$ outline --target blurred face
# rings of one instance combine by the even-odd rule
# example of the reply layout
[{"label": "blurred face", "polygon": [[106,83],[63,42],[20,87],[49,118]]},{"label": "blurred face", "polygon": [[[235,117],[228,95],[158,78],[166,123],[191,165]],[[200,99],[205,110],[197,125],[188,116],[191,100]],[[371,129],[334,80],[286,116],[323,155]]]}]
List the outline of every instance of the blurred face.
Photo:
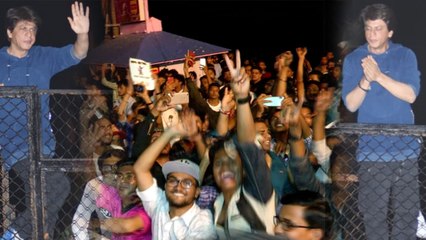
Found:
[{"label": "blurred face", "polygon": [[322,57],[320,62],[322,66],[323,65],[326,65],[328,63],[328,59],[327,56],[323,56],[325,57]]},{"label": "blurred face", "polygon": [[[190,175],[183,173],[179,173],[173,172],[175,173],[170,173],[167,177],[165,188],[166,197],[171,207],[181,208],[191,206],[194,202],[198,196],[200,192],[199,188],[197,187],[196,180]],[[189,187],[184,187],[189,185]],[[187,183],[190,182],[190,184]]]},{"label": "blurred face", "polygon": [[208,69],[207,73],[208,73],[211,79],[215,79],[216,77],[215,73],[212,69]]},{"label": "blurred face", "polygon": [[267,66],[266,66],[265,62],[261,61],[258,63],[258,67],[264,71],[265,71]]},{"label": "blurred face", "polygon": [[222,192],[234,192],[238,187],[241,183],[242,179],[242,169],[241,160],[239,156],[235,159],[231,159],[226,153],[224,149],[220,149],[220,150],[216,152],[213,164],[213,173],[215,181],[218,186]]},{"label": "blurred face", "polygon": [[206,89],[208,89],[209,83],[207,78],[205,77],[203,78],[201,78],[201,85]]},{"label": "blurred face", "polygon": [[246,74],[251,78],[251,74],[252,66],[250,65],[246,65],[244,66]]},{"label": "blurred face", "polygon": [[119,96],[124,96],[126,93],[126,87],[125,85],[121,85],[117,88],[117,92]]},{"label": "blurred face", "polygon": [[310,109],[306,107],[302,107],[300,113],[308,125],[308,126],[312,127],[312,123],[313,119],[312,113]]},{"label": "blurred face", "polygon": [[310,101],[315,101],[315,100],[319,93],[320,89],[316,84],[309,84],[306,90],[306,98]]},{"label": "blurred face", "polygon": [[366,40],[368,43],[369,51],[373,53],[378,54],[384,53],[387,49],[388,47],[388,42],[389,38],[391,38],[393,34],[393,31],[389,31],[387,26],[385,22],[383,20],[379,19],[377,20],[369,20],[364,23],[364,31]]},{"label": "blurred face", "polygon": [[287,236],[291,240],[307,240],[318,239],[318,240],[322,238],[322,234],[318,234],[318,229],[303,228],[303,226],[309,226],[307,222],[304,219],[304,213],[305,207],[296,205],[283,205],[278,215],[279,219],[276,225],[274,230],[276,235],[280,235]]},{"label": "blurred face", "polygon": [[258,136],[256,140],[260,142],[259,143],[264,151],[269,151],[271,146],[271,135],[269,134],[269,130],[267,125],[265,123],[261,122],[256,122],[255,125],[256,132]]},{"label": "blurred face", "polygon": [[126,165],[119,168],[117,172],[117,188],[119,191],[121,198],[126,198],[126,197],[134,195],[137,185],[135,174],[133,168],[134,167],[130,165]]},{"label": "blurred face", "polygon": [[104,182],[109,185],[115,187],[117,183],[116,180],[115,176],[116,172],[116,163],[121,160],[121,159],[115,156],[111,156],[111,157],[105,159],[103,163],[102,169],[100,169],[102,173],[103,179]]},{"label": "blurred face", "polygon": [[264,87],[264,93],[267,94],[271,94],[272,92],[273,87],[274,83],[274,80],[272,79],[267,82],[266,83]]},{"label": "blurred face", "polygon": [[231,82],[232,80],[232,76],[230,71],[225,71],[223,74],[224,77],[222,78],[227,82]]},{"label": "blurred face", "polygon": [[10,45],[12,49],[12,50],[26,53],[32,47],[36,40],[37,27],[35,23],[23,20],[18,22],[13,30],[11,32],[8,28],[7,33],[8,37],[10,40]]},{"label": "blurred face", "polygon": [[219,87],[215,86],[213,86],[209,88],[209,92],[208,93],[209,99],[219,99]]},{"label": "blurred face", "polygon": [[100,140],[103,145],[107,145],[111,144],[113,135],[113,131],[112,129],[113,125],[111,123],[108,119],[102,118],[96,122],[98,129],[101,134],[101,136]]},{"label": "blurred face", "polygon": [[274,113],[270,120],[270,124],[271,128],[274,132],[282,132],[288,130],[288,127],[283,124],[280,119],[281,116],[279,115],[281,114],[280,111],[278,111]]},{"label": "blurred face", "polygon": [[260,70],[258,69],[252,69],[252,80],[256,82],[261,80],[262,74]]},{"label": "blurred face", "polygon": [[335,66],[332,71],[332,73],[333,77],[337,80],[339,80],[341,76],[341,67],[339,67]]}]

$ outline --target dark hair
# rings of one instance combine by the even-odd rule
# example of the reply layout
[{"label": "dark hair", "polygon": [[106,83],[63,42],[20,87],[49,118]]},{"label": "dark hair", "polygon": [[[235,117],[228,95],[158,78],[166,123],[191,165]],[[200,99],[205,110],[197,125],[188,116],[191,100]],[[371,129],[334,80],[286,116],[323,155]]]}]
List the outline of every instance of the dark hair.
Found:
[{"label": "dark hair", "polygon": [[100,168],[101,170],[104,164],[104,161],[108,158],[112,157],[112,156],[116,157],[120,159],[120,161],[126,159],[126,153],[124,150],[118,149],[110,148],[106,150],[99,156],[97,163],[98,163],[99,170]]},{"label": "dark hair", "polygon": [[125,166],[133,166],[135,162],[135,159],[127,158],[125,158],[121,160],[116,163],[117,168],[119,168]]},{"label": "dark hair", "polygon": [[323,230],[325,240],[330,235],[334,219],[332,214],[330,205],[326,198],[325,198],[319,193],[307,190],[298,191],[288,194],[282,196],[280,201],[282,205],[293,205],[305,207],[304,212],[304,219],[310,227],[321,229]]},{"label": "dark hair", "polygon": [[122,79],[118,81],[117,82],[117,86],[119,87],[123,85],[126,87],[130,84],[129,83],[127,79]]},{"label": "dark hair", "polygon": [[189,73],[190,77],[191,75],[195,78],[193,79],[197,79],[197,73],[194,71],[190,71]]},{"label": "dark hair", "polygon": [[216,87],[220,89],[221,86],[220,85],[218,82],[213,82],[209,84],[208,90],[209,90],[213,87]]},{"label": "dark hair", "polygon": [[361,13],[360,14],[360,19],[364,25],[366,21],[371,20],[377,20],[381,19],[385,22],[387,26],[389,31],[394,30],[396,26],[396,21],[393,10],[389,7],[387,5],[380,3],[376,3],[378,4],[373,4],[369,5],[362,9]]},{"label": "dark hair", "polygon": [[26,6],[23,6],[15,8],[11,8],[7,11],[6,18],[7,29],[11,31],[13,31],[19,21],[26,21],[33,22],[38,28],[41,24],[41,19],[35,11],[30,8]]},{"label": "dark hair", "polygon": [[174,77],[176,79],[183,85],[185,85],[185,79],[184,75],[177,73],[179,74],[175,74]]}]

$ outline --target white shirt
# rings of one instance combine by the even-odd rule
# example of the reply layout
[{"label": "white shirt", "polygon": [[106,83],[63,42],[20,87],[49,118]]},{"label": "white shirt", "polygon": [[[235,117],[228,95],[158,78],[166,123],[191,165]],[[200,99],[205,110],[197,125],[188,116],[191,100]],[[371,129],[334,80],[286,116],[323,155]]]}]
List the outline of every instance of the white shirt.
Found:
[{"label": "white shirt", "polygon": [[155,178],[153,185],[144,191],[140,191],[136,188],[136,192],[142,201],[145,210],[151,218],[152,224],[152,239],[165,240],[202,239],[202,240],[217,239],[217,235],[210,210],[204,209],[200,209],[199,206],[194,203],[192,207],[185,213],[179,217],[170,218],[169,211],[169,204],[165,196],[165,192],[158,187]]}]

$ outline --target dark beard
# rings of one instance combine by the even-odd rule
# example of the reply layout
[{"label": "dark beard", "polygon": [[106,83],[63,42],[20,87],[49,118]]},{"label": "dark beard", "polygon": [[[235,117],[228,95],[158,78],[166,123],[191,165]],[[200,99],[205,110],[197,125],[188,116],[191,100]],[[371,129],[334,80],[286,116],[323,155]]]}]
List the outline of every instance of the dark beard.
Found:
[{"label": "dark beard", "polygon": [[[173,201],[173,200],[169,198],[168,194],[166,194],[166,199],[168,200],[169,204],[170,207],[179,208],[181,208],[189,206],[193,204],[194,202],[194,200],[190,200],[190,199],[180,202],[177,203]],[[171,192],[170,194],[172,194]]]}]

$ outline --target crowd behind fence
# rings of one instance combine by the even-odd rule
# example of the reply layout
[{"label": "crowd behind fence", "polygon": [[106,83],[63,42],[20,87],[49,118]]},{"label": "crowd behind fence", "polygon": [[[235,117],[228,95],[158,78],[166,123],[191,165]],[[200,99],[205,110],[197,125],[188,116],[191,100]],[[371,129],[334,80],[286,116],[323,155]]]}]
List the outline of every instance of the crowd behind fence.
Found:
[{"label": "crowd behind fence", "polygon": [[[70,228],[74,214],[82,196],[85,185],[94,174],[91,169],[86,168],[92,160],[80,158],[79,109],[85,97],[86,92],[78,90],[37,90],[31,87],[24,87],[12,88],[2,87],[0,91],[0,136],[2,162],[1,167],[1,236],[12,225],[20,229],[20,233],[31,239],[43,239],[45,232],[55,239],[71,239]],[[335,139],[336,144],[331,155],[331,198],[339,213],[337,220],[342,228],[342,239],[365,239],[363,225],[357,203],[357,193],[358,189],[356,153],[359,135],[389,135],[398,137],[413,136],[422,143],[419,160],[419,176],[421,203],[421,211],[426,210],[426,200],[425,196],[426,184],[426,161],[425,148],[423,139],[426,135],[426,127],[421,125],[378,125],[341,123],[336,126],[327,130],[327,137]],[[17,142],[7,142],[13,133],[24,138]],[[54,132],[46,132],[44,122],[49,122]],[[50,109],[50,114],[44,115],[41,109],[47,105]],[[53,147],[45,148],[50,144],[52,139],[44,139],[50,136],[55,139]],[[11,149],[20,150],[20,154],[15,156]],[[13,148],[6,148],[5,145],[19,144]],[[28,134],[22,134],[23,128]],[[13,122],[13,126],[7,125]],[[14,159],[18,155],[20,159]]]}]

